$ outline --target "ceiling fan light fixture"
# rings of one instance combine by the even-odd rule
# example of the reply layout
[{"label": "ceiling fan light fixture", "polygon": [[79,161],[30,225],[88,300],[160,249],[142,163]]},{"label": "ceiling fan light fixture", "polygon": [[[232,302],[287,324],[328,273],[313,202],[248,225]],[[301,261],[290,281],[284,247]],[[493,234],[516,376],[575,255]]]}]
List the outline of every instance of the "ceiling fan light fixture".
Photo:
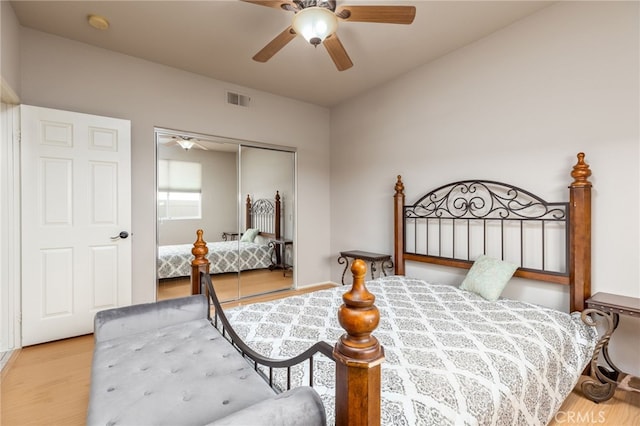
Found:
[{"label": "ceiling fan light fixture", "polygon": [[194,144],[195,143],[189,140],[181,139],[176,142],[183,148],[183,149],[187,151],[193,147]]},{"label": "ceiling fan light fixture", "polygon": [[338,21],[334,13],[328,9],[320,7],[310,7],[302,10],[295,15],[292,24],[293,29],[297,34],[301,34],[309,43],[315,46],[323,42],[326,38],[337,30]]}]

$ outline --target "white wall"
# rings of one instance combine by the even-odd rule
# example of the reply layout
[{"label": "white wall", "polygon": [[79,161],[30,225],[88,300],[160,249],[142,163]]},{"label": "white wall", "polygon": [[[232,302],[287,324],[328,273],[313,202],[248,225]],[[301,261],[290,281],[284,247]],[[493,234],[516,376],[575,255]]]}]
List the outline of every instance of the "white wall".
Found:
[{"label": "white wall", "polygon": [[[13,10],[13,9],[8,1],[0,1],[0,8],[0,75],[3,81],[2,87],[3,91],[6,89],[5,84],[8,86],[8,90],[19,96],[20,76],[19,53],[20,47],[19,36],[20,26]],[[5,96],[3,92],[3,102]]]},{"label": "white wall", "polygon": [[[237,86],[32,30],[21,28],[21,95],[23,103],[47,107],[129,119],[132,123],[133,293],[133,303],[149,301],[155,298],[156,233],[155,226],[155,157],[154,126],[294,147],[298,148],[298,254],[298,285],[329,281],[329,218],[326,210],[329,202],[329,111],[324,108]],[[225,104],[225,90],[237,90],[252,97],[248,110]],[[289,117],[294,115],[297,119],[292,123]]]},{"label": "white wall", "polygon": [[[639,249],[639,75],[639,2],[561,2],[348,102],[331,110],[331,251],[335,258],[340,250],[355,249],[393,253],[392,200],[395,177],[401,173],[406,187],[407,202],[412,202],[429,189],[464,178],[482,178],[508,182],[553,201],[567,200],[571,169],[579,151],[584,151],[593,171],[593,292],[603,291],[640,298]],[[640,374],[640,363],[637,353],[640,330],[637,320],[625,318],[612,340],[612,353],[622,367]],[[504,295],[568,309],[568,291],[554,284],[535,284],[513,279]],[[407,273],[434,281],[459,282],[464,273],[441,268],[417,266],[407,263]],[[337,282],[342,268],[333,261],[332,278]]]}]

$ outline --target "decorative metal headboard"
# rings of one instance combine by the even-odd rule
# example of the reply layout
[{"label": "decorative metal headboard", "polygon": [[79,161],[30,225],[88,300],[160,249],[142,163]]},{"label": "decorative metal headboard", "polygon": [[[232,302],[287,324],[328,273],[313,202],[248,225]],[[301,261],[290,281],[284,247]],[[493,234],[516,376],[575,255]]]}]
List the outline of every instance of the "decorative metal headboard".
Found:
[{"label": "decorative metal headboard", "polygon": [[281,236],[281,205],[279,192],[277,190],[274,200],[268,199],[260,199],[253,201],[248,194],[246,201],[246,229],[251,228],[256,228],[260,230],[260,234],[279,239]]},{"label": "decorative metal headboard", "polygon": [[[591,183],[588,179],[592,174],[589,165],[584,162],[585,153],[579,152],[571,173],[573,180],[569,186],[569,202],[549,203],[530,193],[514,186],[492,181],[468,180],[446,185],[429,192],[413,205],[405,205],[404,185],[399,175],[395,184],[394,207],[394,265],[396,274],[405,275],[405,260],[469,269],[475,256],[485,253],[520,265],[514,276],[568,285],[570,290],[570,311],[583,310],[591,292]],[[537,243],[532,244],[529,239],[538,234]],[[449,236],[448,243],[442,243],[442,235]],[[537,262],[538,266],[531,266],[531,262]],[[520,254],[513,258],[514,251]]]},{"label": "decorative metal headboard", "polygon": [[[426,194],[413,205],[404,206],[405,253],[471,262],[478,254],[488,254],[517,264],[521,269],[568,276],[569,252],[569,231],[568,202],[550,203],[521,188],[499,182],[484,180],[465,180],[442,186]],[[549,251],[558,245],[548,246],[547,241],[551,237],[563,246],[562,261],[558,262],[558,253],[553,253],[553,262],[549,262]]]}]

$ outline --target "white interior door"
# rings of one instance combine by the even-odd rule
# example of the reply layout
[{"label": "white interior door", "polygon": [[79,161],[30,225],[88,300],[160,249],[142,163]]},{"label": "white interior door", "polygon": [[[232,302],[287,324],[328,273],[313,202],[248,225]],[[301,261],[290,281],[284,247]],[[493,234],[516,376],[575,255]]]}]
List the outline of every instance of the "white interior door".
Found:
[{"label": "white interior door", "polygon": [[22,346],[30,345],[89,333],[93,332],[93,317],[98,310],[131,304],[131,239],[120,232],[130,233],[131,226],[130,121],[23,105],[21,111],[22,253]]}]

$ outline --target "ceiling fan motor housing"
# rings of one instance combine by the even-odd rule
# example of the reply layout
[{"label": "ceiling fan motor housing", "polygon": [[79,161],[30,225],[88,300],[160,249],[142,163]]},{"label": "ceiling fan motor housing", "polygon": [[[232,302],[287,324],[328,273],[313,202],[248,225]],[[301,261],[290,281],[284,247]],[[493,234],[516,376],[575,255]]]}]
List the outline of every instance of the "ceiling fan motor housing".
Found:
[{"label": "ceiling fan motor housing", "polygon": [[320,7],[325,8],[333,12],[335,11],[336,7],[336,0],[292,0],[297,5],[299,10],[302,10],[306,8],[313,7]]}]

